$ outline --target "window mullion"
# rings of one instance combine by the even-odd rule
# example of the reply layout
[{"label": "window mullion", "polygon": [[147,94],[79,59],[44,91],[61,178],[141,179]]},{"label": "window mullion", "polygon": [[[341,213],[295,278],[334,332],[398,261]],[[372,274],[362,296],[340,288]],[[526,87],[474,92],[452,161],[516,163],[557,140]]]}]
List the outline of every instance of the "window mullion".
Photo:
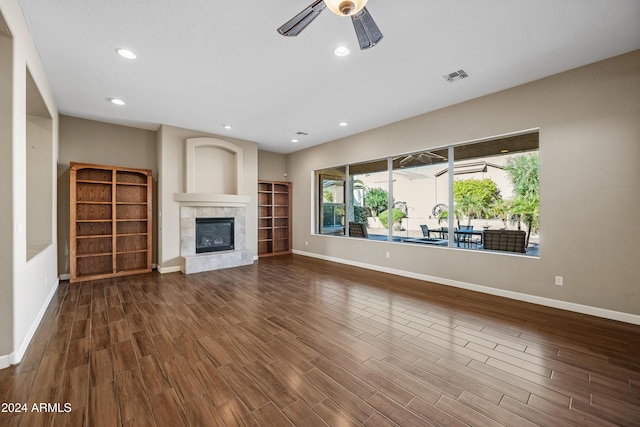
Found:
[{"label": "window mullion", "polygon": [[448,236],[449,238],[448,243],[448,247],[454,247],[455,243],[455,217],[454,194],[454,147],[449,145],[448,150],[448,185],[449,189],[448,194]]},{"label": "window mullion", "polygon": [[387,160],[388,176],[388,211],[387,209],[388,215],[387,219],[388,225],[388,241],[393,241],[393,179],[393,158],[389,157]]},{"label": "window mullion", "polygon": [[346,164],[345,169],[345,193],[344,197],[345,207],[345,235],[348,236],[350,235],[349,222],[354,221],[353,206],[353,181],[350,175],[350,166]]}]

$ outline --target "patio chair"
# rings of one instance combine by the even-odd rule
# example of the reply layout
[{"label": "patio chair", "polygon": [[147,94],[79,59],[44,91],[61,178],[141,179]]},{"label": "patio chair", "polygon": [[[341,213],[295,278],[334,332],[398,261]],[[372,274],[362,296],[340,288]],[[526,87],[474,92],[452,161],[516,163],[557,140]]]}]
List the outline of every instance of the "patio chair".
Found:
[{"label": "patio chair", "polygon": [[[469,247],[473,244],[477,246],[480,241],[480,238],[474,237],[474,235],[470,234],[459,233],[458,236],[458,243],[464,243]],[[466,231],[471,231],[474,229],[472,225],[460,225],[459,230],[463,231],[468,230]]]},{"label": "patio chair", "polygon": [[364,238],[369,238],[366,226],[364,223],[349,222],[349,236],[351,237]]},{"label": "patio chair", "polygon": [[427,225],[426,224],[422,224],[420,225],[423,235],[423,237],[430,238],[430,231]]},{"label": "patio chair", "polygon": [[440,236],[441,239],[448,239],[448,227],[441,227]]}]

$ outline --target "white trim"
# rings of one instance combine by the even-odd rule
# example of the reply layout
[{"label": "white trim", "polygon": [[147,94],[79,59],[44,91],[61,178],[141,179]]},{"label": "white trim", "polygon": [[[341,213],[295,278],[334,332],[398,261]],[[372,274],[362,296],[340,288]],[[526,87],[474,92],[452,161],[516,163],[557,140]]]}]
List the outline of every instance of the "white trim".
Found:
[{"label": "white trim", "polygon": [[206,193],[174,193],[174,200],[182,203],[181,206],[212,206],[235,207],[245,207],[249,204],[251,200],[250,196],[241,195]]},{"label": "white trim", "polygon": [[50,303],[57,291],[59,286],[59,279],[56,279],[56,282],[46,299],[25,337],[18,349],[10,355],[10,363],[14,365],[19,363],[22,359],[28,347],[48,308]]},{"label": "white trim", "polygon": [[181,267],[180,266],[176,266],[164,267],[158,266],[157,269],[158,272],[162,274],[177,272],[179,272],[181,271]]},{"label": "white trim", "polygon": [[640,325],[640,315],[622,312],[553,299],[532,295],[464,282],[402,270],[384,267],[376,265],[311,253],[294,249],[292,253],[300,255],[367,269],[415,279],[422,280],[483,293],[536,304],[569,311],[637,325]]}]

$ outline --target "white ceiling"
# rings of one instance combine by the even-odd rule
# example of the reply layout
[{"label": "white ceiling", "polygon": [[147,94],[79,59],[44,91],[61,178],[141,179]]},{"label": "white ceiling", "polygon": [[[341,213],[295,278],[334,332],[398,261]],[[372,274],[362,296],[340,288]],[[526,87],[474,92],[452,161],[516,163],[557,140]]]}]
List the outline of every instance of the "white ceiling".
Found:
[{"label": "white ceiling", "polygon": [[[258,142],[260,149],[286,153],[343,137],[491,93],[640,48],[640,0],[371,0],[366,6],[385,36],[379,45],[360,52],[351,21],[326,10],[297,38],[285,38],[275,29],[309,4],[312,0],[229,1],[213,0],[172,1],[168,0],[19,0],[39,51],[61,114],[151,129],[165,124]],[[471,78],[447,84],[441,77],[464,66]],[[139,55],[135,61],[124,60],[114,52],[119,47],[127,47]],[[339,43],[349,46],[353,54],[338,58],[331,53]],[[121,108],[106,101],[114,96],[128,102]],[[309,133],[296,144],[290,142],[298,130]],[[222,124],[232,124],[232,130],[224,130]],[[342,120],[349,123],[348,127],[337,126]]]}]

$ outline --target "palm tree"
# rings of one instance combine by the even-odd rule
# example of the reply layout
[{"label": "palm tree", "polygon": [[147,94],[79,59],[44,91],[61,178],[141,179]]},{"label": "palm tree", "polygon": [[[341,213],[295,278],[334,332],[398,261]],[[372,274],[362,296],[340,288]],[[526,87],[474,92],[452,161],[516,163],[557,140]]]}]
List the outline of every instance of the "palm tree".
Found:
[{"label": "palm tree", "polygon": [[484,216],[488,209],[482,201],[468,195],[469,194],[465,194],[460,196],[456,202],[456,207],[463,216],[467,217],[467,225],[471,225],[471,220],[475,218],[480,218]]},{"label": "palm tree", "polygon": [[537,153],[513,157],[507,164],[505,169],[508,173],[513,185],[515,197],[512,202],[512,212],[518,222],[518,228],[520,228],[520,222],[524,222],[527,227],[527,235],[526,240],[527,246],[532,231],[539,229],[539,166],[538,157]]},{"label": "palm tree", "polygon": [[512,208],[510,202],[500,198],[494,202],[487,213],[487,218],[499,218],[502,222],[506,230],[507,227],[507,222],[509,219]]},{"label": "palm tree", "polygon": [[520,229],[520,223],[523,221],[527,228],[526,242],[526,246],[528,246],[530,236],[533,230],[537,230],[539,227],[539,202],[538,200],[521,197],[516,197],[512,202],[511,212],[514,216],[514,218],[518,223],[518,229]]},{"label": "palm tree", "polygon": [[[448,209],[443,209],[438,215],[438,224],[440,224],[445,221],[448,221],[449,214]],[[460,228],[460,219],[462,215],[462,213],[458,207],[458,205],[454,206],[454,214],[458,228]]]}]

